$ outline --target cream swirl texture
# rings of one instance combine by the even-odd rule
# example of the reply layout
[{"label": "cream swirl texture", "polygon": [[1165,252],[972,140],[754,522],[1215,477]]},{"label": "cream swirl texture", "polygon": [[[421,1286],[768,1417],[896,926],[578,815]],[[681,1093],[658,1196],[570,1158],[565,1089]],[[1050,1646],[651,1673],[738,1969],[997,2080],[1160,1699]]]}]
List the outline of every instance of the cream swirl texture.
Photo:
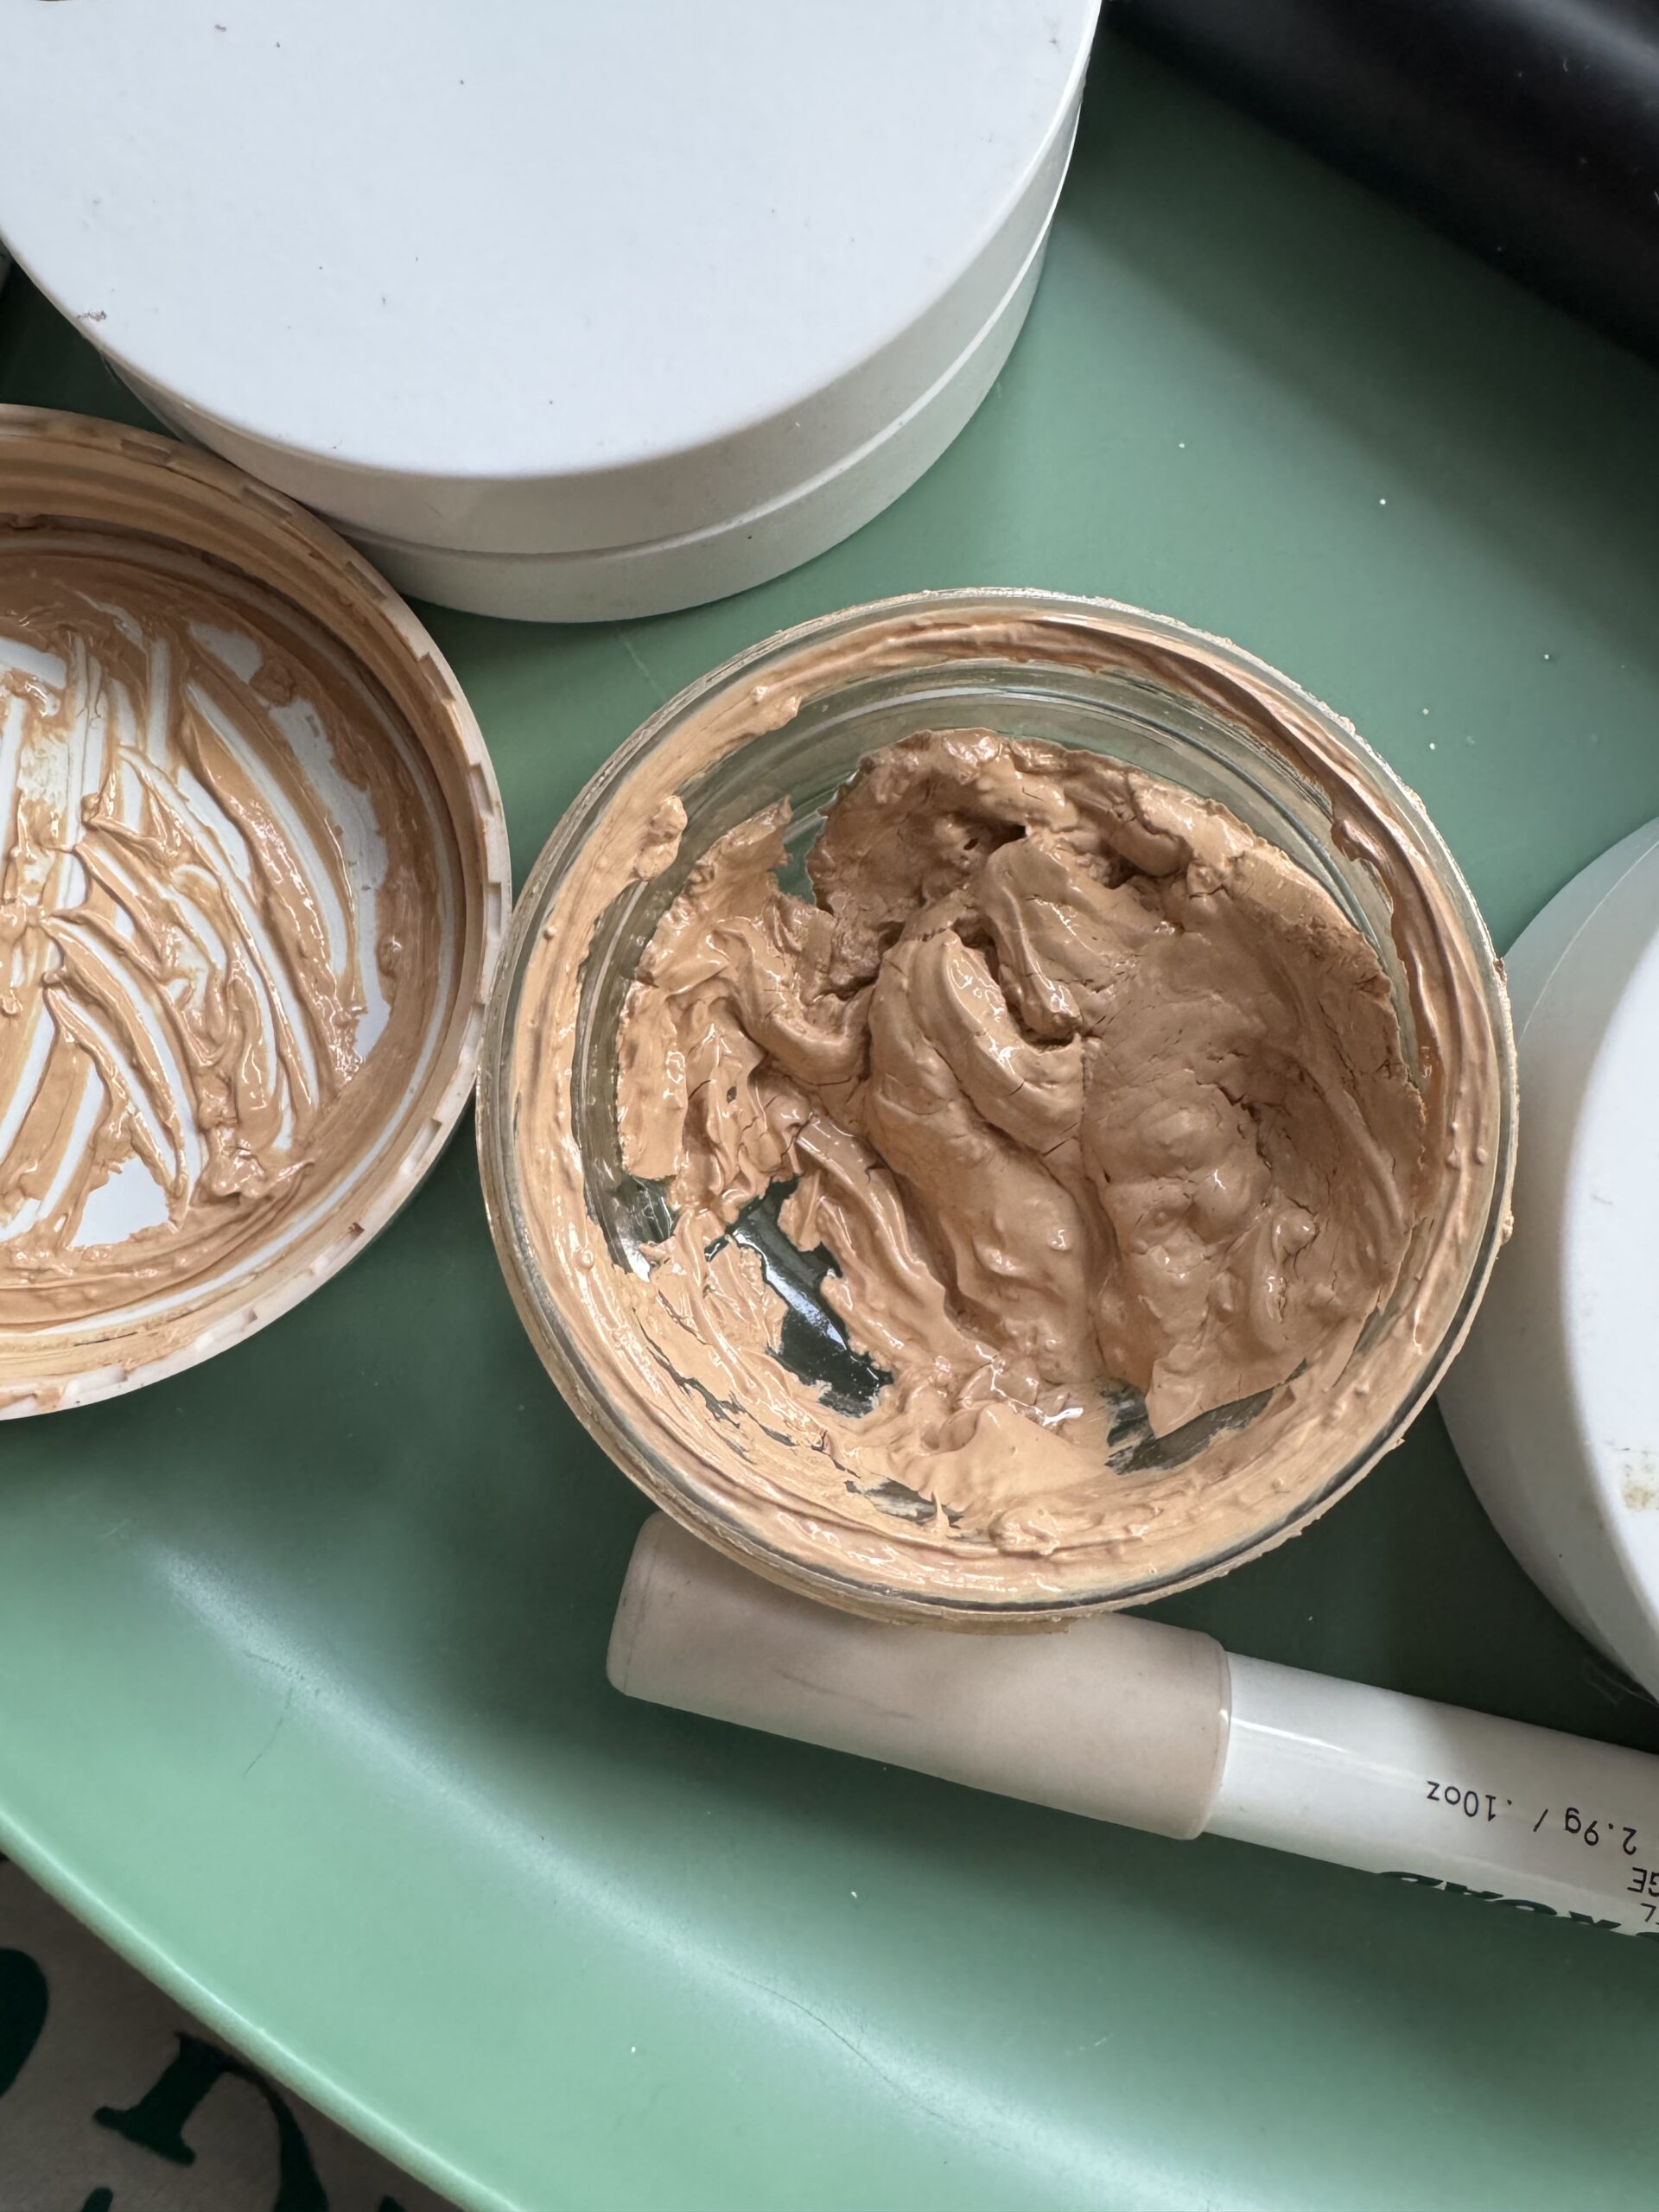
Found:
[{"label": "cream swirl texture", "polygon": [[0,1339],[200,1285],[273,1236],[337,1179],[420,1058],[448,891],[434,865],[433,799],[416,760],[359,671],[308,622],[168,549],[35,531],[0,549]]}]

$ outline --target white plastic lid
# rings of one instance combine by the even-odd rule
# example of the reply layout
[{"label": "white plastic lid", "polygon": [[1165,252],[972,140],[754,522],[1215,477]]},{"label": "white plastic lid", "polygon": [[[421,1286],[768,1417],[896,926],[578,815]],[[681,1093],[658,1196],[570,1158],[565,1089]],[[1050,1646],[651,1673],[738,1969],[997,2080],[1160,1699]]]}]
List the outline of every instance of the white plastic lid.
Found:
[{"label": "white plastic lid", "polygon": [[565,0],[181,0],[164,13],[115,7],[8,7],[7,67],[20,81],[74,86],[72,160],[59,101],[17,101],[0,137],[0,230],[29,274],[116,363],[207,442],[351,525],[457,550],[539,553],[649,542],[730,520],[836,466],[913,404],[982,329],[1046,224],[1093,28],[1096,0],[960,0],[946,11],[891,0],[618,0],[602,7]]},{"label": "white plastic lid", "polygon": [[1526,930],[1506,959],[1518,1035],[1522,1133],[1513,1203],[1516,1224],[1467,1344],[1442,1389],[1441,1402],[1460,1456],[1490,1515],[1522,1564],[1567,1617],[1655,1694],[1659,1694],[1659,822],[1624,840],[1568,885]]}]

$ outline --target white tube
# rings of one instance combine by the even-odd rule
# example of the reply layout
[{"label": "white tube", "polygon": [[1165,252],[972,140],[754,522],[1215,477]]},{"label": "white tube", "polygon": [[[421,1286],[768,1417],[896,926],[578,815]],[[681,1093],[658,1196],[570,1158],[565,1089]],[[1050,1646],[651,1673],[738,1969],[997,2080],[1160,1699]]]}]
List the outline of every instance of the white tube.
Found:
[{"label": "white tube", "polygon": [[637,1542],[612,1635],[607,1669],[613,1685],[629,1695],[901,1765],[990,1790],[1176,1837],[1200,1834],[1216,1789],[1225,1729],[1226,1656],[1211,1638],[1118,1614],[1080,1624],[1071,1634],[993,1637],[874,1623],[796,1596],[734,1565],[660,1514],[646,1523]]},{"label": "white tube", "polygon": [[951,1780],[1174,1836],[1211,1832],[1449,1890],[1514,1909],[1659,1939],[1659,1758],[1226,1654],[1208,1637],[1117,1613],[1046,1635],[990,1636],[873,1623],[787,1592],[734,1566],[659,1514],[641,1531],[619,1608],[608,1661],[612,1681],[626,1694],[929,1772]]},{"label": "white tube", "polygon": [[1659,1760],[1630,1751],[1250,1659],[1230,1657],[1231,1722],[1223,1774],[1206,1825],[1207,1831],[1463,1893],[1514,1910],[1582,1919],[1621,1933],[1659,1935]]}]

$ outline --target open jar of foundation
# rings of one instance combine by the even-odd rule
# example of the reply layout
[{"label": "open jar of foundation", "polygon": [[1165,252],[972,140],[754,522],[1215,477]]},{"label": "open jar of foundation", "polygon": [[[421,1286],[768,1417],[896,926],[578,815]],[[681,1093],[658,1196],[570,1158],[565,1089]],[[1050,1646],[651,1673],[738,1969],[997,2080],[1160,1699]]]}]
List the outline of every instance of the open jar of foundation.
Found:
[{"label": "open jar of foundation", "polygon": [[[490,1020],[480,1088],[480,1150],[494,1237],[519,1313],[555,1382],[604,1449],[653,1500],[731,1556],[783,1582],[862,1611],[986,1626],[1033,1624],[1167,1594],[1254,1558],[1304,1528],[1361,1478],[1421,1411],[1468,1326],[1505,1229],[1515,1139],[1514,1047],[1501,973],[1470,891],[1416,798],[1340,718],[1259,660],[1171,620],[1110,603],[1015,590],[920,594],[823,618],[753,647],[671,701],[598,772],[548,842],[520,900]],[[664,917],[708,878],[711,848],[784,799],[776,884],[810,903],[808,863],[832,803],[864,761],[920,732],[945,733],[944,747],[1058,747],[1107,763],[1249,847],[1369,976],[1359,994],[1381,1007],[1421,1141],[1413,1210],[1372,1310],[1278,1379],[1186,1418],[1149,1420],[1146,1388],[1105,1387],[1099,1425],[1080,1424],[1067,1448],[1091,1455],[1058,1514],[1038,1498],[1056,1418],[1035,1400],[1001,1421],[1000,1519],[952,1495],[947,1461],[983,1406],[923,1433],[917,1379],[861,1331],[834,1252],[807,1243],[791,1203],[802,1153],[758,1192],[736,1189],[714,1231],[687,1241],[672,1179],[641,1173],[619,1125],[619,1065],[639,1065],[623,1035]],[[958,1320],[960,1282],[947,1279],[941,1295]]]}]

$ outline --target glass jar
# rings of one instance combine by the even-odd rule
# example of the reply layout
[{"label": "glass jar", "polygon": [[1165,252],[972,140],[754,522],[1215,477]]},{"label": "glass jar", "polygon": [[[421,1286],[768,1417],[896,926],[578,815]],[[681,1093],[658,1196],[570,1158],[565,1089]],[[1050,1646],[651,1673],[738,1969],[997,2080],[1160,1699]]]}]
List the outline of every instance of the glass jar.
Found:
[{"label": "glass jar", "polygon": [[[550,838],[521,896],[491,1014],[480,1087],[480,1158],[496,1245],[519,1313],[553,1378],[600,1444],[658,1503],[742,1562],[817,1595],[877,1614],[1012,1626],[1160,1596],[1225,1571],[1296,1533],[1355,1484],[1421,1411],[1469,1325],[1506,1226],[1515,1141],[1515,1052],[1501,972],[1468,887],[1415,797],[1342,720],[1257,659],[1173,620],[1102,601],[999,590],[918,594],[824,617],[750,648],[663,707],[594,776]],[[810,896],[803,864],[832,798],[867,754],[918,729],[956,727],[1088,748],[1221,803],[1311,874],[1373,945],[1387,976],[1427,1123],[1431,1190],[1393,1294],[1368,1323],[1335,1384],[1305,1375],[1157,1440],[1142,1426],[1103,1465],[1100,1541],[1040,1557],[950,1542],[897,1499],[888,1528],[842,1521],[834,1491],[800,1455],[819,1422],[861,1417],[823,1409],[823,1359],[797,1369],[786,1433],[762,1411],[790,1395],[781,1346],[735,1388],[712,1385],[694,1341],[646,1324],[654,1249],[672,1219],[664,1192],[624,1171],[616,1129],[616,1038],[641,951],[695,864],[718,836],[782,797],[791,802],[785,887]],[[809,1297],[791,1325],[821,1326]]]}]

